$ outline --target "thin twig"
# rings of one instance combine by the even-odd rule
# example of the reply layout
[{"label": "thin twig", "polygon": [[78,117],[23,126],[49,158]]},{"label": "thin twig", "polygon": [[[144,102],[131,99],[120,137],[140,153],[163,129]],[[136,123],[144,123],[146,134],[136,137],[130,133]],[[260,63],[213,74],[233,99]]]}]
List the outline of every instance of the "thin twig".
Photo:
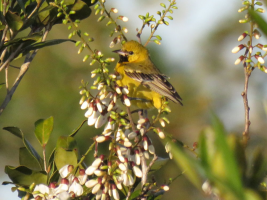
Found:
[{"label": "thin twig", "polygon": [[[1,115],[3,111],[10,101],[19,84],[23,77],[26,73],[29,68],[30,64],[34,58],[38,51],[38,49],[37,49],[31,54],[29,53],[27,54],[23,64],[21,65],[19,74],[18,75],[12,87],[6,96],[1,106],[0,107],[0,115]],[[50,31],[50,25],[47,26],[42,39],[42,42],[45,41],[49,31]]]},{"label": "thin twig", "polygon": [[126,106],[127,113],[130,121],[130,125],[131,125],[133,131],[135,132],[136,130],[136,128],[134,124],[130,109],[131,108]]},{"label": "thin twig", "polygon": [[[245,126],[243,134],[243,143],[246,147],[249,139],[249,127],[251,123],[249,117],[249,113],[250,109],[248,103],[248,96],[247,98],[248,90],[248,86],[249,78],[251,74],[251,64],[250,62],[247,64],[244,59],[243,65],[244,67],[245,82],[244,85],[244,90],[241,94],[241,95],[243,98],[245,113]],[[252,46],[253,31],[254,27],[254,23],[252,22],[250,22],[250,36],[249,45]],[[252,53],[247,49],[245,53],[245,57],[248,53],[248,59],[251,59],[251,55]],[[254,0],[252,0],[251,5],[251,9],[254,10]]]},{"label": "thin twig", "polygon": [[8,68],[6,68],[5,71],[5,82],[7,93],[8,94],[9,93],[9,89],[8,76]]}]

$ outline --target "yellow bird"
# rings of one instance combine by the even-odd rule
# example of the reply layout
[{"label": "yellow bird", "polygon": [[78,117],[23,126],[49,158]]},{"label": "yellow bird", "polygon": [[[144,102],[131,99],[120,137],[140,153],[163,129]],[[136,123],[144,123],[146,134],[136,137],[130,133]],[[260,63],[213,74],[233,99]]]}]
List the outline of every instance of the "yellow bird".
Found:
[{"label": "yellow bird", "polygon": [[120,59],[115,68],[115,71],[121,75],[121,79],[117,81],[118,86],[123,87],[127,86],[129,91],[128,95],[131,100],[131,104],[135,105],[142,109],[147,109],[152,107],[156,107],[158,109],[162,108],[162,97],[165,97],[176,103],[180,103],[182,106],[181,98],[172,85],[167,81],[167,77],[163,74],[157,68],[150,59],[148,50],[144,46],[139,43],[135,41],[128,41],[122,45],[122,50],[115,50],[114,52],[119,54]]}]

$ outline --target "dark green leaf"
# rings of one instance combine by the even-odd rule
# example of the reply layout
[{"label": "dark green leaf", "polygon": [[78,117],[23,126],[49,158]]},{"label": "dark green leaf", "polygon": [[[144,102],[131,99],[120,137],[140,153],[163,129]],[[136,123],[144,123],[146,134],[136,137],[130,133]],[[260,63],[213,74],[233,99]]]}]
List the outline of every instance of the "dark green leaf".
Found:
[{"label": "dark green leaf", "polygon": [[5,30],[3,29],[7,26],[3,25],[0,25],[0,31]]},{"label": "dark green leaf", "polygon": [[18,128],[16,127],[4,127],[3,129],[8,131],[18,137],[21,138],[24,144],[24,145],[32,156],[34,157],[32,158],[35,158],[42,170],[43,168],[44,170],[43,165],[43,160],[32,146],[28,141],[28,140],[25,139],[24,136],[23,132]]},{"label": "dark green leaf", "polygon": [[54,120],[52,116],[46,119],[41,119],[35,122],[35,135],[42,146],[46,146],[47,143],[49,139],[53,129],[53,126]]},{"label": "dark green leaf", "polygon": [[13,182],[13,183],[24,186],[28,186],[32,184],[32,183],[41,184],[41,183],[46,184],[47,180],[47,177],[45,172],[35,171],[28,168],[24,166],[14,167],[10,166],[6,166],[5,168],[5,172]]},{"label": "dark green leaf", "polygon": [[17,31],[23,26],[23,22],[20,17],[20,16],[17,15],[17,14],[10,11],[7,12],[5,17],[9,27],[13,30],[12,31],[16,32]]},{"label": "dark green leaf", "polygon": [[4,44],[5,47],[15,44],[20,44],[29,40],[36,41],[41,39],[43,34],[42,32],[35,32],[37,33],[33,33],[32,35],[24,37],[14,39],[9,41]]},{"label": "dark green leaf", "polygon": [[78,127],[68,136],[73,137],[74,137],[80,129],[84,124],[84,123],[88,121],[86,120],[85,120],[78,126],[80,127]]},{"label": "dark green leaf", "polygon": [[22,165],[34,170],[43,170],[40,167],[39,163],[36,160],[30,153],[26,147],[21,147],[19,151],[19,161],[20,165]]},{"label": "dark green leaf", "polygon": [[80,0],[77,0],[77,1],[71,9],[71,11],[75,11],[75,14],[71,15],[70,18],[74,21],[78,19],[79,20],[85,19],[86,18],[90,16],[91,12],[91,10],[86,3]]},{"label": "dark green leaf", "polygon": [[23,49],[23,53],[25,51],[27,52],[38,49],[43,48],[49,46],[51,46],[63,43],[63,42],[67,42],[69,41],[75,43],[76,41],[68,39],[55,39],[53,40],[47,40],[49,41],[35,43]]},{"label": "dark green leaf", "polygon": [[141,193],[141,189],[134,191],[131,195],[129,199],[132,200],[136,199]]}]

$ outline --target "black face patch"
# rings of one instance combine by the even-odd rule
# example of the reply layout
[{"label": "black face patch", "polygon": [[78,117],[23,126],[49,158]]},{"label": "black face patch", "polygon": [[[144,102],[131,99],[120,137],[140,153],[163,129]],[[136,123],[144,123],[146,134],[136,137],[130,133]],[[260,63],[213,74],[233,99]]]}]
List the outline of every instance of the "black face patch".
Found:
[{"label": "black face patch", "polygon": [[120,61],[119,59],[119,63],[126,62],[130,62],[128,60],[128,56],[127,55],[123,56],[124,55],[119,55]]}]

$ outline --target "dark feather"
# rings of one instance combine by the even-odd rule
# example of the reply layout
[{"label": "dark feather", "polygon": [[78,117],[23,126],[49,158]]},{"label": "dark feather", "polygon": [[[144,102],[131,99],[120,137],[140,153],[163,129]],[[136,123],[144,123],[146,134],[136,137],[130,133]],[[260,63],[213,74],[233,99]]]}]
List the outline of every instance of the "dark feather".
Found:
[{"label": "dark feather", "polygon": [[127,70],[125,70],[125,74],[131,78],[137,81],[142,83],[143,85],[160,94],[163,96],[164,96],[176,103],[180,103],[182,105],[181,101],[182,99],[171,84],[167,81],[166,76],[161,74],[147,74],[139,72],[131,72]]}]

